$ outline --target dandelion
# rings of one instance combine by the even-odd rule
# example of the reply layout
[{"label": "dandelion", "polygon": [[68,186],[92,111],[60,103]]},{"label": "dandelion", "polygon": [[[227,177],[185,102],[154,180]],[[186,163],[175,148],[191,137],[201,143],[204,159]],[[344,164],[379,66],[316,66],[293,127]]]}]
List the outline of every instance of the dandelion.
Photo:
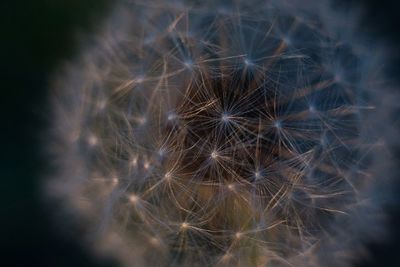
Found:
[{"label": "dandelion", "polygon": [[379,235],[381,200],[376,192],[384,189],[389,180],[388,170],[392,163],[389,152],[394,131],[388,122],[397,98],[383,82],[379,67],[382,57],[368,47],[356,30],[357,22],[332,9],[328,1],[265,0],[211,1],[136,1],[121,1],[105,23],[104,28],[82,55],[57,81],[54,124],[57,128],[57,145],[53,147],[58,169],[48,190],[88,233],[84,238],[97,251],[110,253],[127,266],[350,266],[353,260],[362,255],[364,242]]}]

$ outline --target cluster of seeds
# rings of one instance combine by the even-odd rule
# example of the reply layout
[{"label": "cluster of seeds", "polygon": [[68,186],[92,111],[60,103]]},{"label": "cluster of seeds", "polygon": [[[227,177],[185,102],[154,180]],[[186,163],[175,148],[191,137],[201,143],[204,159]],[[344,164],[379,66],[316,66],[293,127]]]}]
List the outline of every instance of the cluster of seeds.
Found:
[{"label": "cluster of seeds", "polygon": [[84,54],[80,68],[71,68],[68,82],[64,81],[58,120],[62,120],[64,174],[61,190],[72,207],[88,225],[97,246],[113,251],[129,266],[344,266],[349,242],[342,234],[354,211],[364,205],[362,191],[371,181],[367,166],[369,158],[366,152],[373,146],[364,139],[363,117],[372,110],[362,89],[370,75],[364,66],[363,50],[344,39],[343,28],[328,23],[322,16],[330,9],[320,9],[320,4],[303,8],[295,1],[241,1],[229,4],[222,1],[183,2],[136,1],[126,3],[119,7],[94,46]]}]

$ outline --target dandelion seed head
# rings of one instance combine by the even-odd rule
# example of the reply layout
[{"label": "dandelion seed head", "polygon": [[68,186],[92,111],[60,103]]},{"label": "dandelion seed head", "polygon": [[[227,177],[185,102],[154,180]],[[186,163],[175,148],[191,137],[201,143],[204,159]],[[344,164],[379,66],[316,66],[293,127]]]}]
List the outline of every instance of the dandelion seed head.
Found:
[{"label": "dandelion seed head", "polygon": [[392,163],[390,149],[395,143],[397,132],[390,127],[398,96],[386,87],[377,68],[383,59],[374,53],[382,49],[368,49],[358,32],[356,20],[332,9],[326,1],[292,0],[185,1],[129,0],[117,3],[103,29],[57,82],[54,121],[57,145],[53,148],[59,171],[51,183],[51,193],[62,202],[62,206],[87,232],[87,244],[97,244],[93,249],[111,253],[125,266],[242,266],[351,267],[350,258],[360,257],[364,250],[363,241],[380,237],[382,222],[379,218],[381,201],[378,191],[385,192]]}]

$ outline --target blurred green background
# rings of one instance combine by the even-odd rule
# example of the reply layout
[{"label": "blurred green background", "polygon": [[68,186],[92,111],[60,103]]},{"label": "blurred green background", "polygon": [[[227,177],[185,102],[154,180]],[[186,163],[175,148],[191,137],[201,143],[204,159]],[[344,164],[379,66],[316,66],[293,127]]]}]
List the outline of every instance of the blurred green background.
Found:
[{"label": "blurred green background", "polygon": [[[68,236],[62,233],[51,217],[48,203],[44,203],[41,193],[42,182],[47,170],[46,159],[43,153],[43,145],[46,141],[46,130],[49,112],[46,99],[49,92],[48,81],[55,69],[64,61],[72,58],[78,47],[77,36],[89,34],[97,29],[99,20],[110,8],[112,1],[100,0],[39,0],[35,1],[0,1],[0,15],[1,39],[0,47],[1,71],[1,88],[0,109],[2,142],[0,152],[0,176],[1,180],[0,191],[0,249],[1,253],[0,266],[38,266],[42,267],[75,266],[116,266],[111,260],[105,259],[97,260],[79,244],[79,231],[69,231]],[[337,0],[337,3],[350,2],[366,8],[367,12],[363,21],[367,26],[374,28],[378,37],[389,39],[396,51],[400,43],[400,24],[397,13],[400,6],[396,1],[379,0],[351,0]],[[387,266],[392,267],[400,266],[399,254],[400,246],[400,231],[397,226],[400,222],[400,210],[396,202],[392,206],[387,208],[391,215],[391,238],[386,244],[369,244],[372,255],[371,259],[361,259],[357,267]],[[399,80],[399,68],[394,67],[391,76]],[[399,54],[393,54],[393,64],[400,66]]]}]

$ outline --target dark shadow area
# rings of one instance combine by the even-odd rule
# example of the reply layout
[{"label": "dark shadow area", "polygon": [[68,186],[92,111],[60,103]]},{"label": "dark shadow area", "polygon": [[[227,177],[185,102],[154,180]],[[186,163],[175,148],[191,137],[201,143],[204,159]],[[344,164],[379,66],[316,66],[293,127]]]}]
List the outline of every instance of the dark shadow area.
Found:
[{"label": "dark shadow area", "polygon": [[77,48],[76,34],[96,30],[95,18],[100,17],[107,9],[107,2],[102,0],[62,0],[58,1],[41,0],[37,1],[2,1],[0,5],[1,14],[0,23],[2,30],[1,52],[1,103],[2,139],[0,176],[2,180],[1,191],[1,212],[0,233],[2,257],[2,266],[38,266],[42,267],[65,266],[112,266],[110,261],[98,262],[77,243],[77,236],[63,236],[43,203],[41,195],[43,176],[46,170],[46,161],[42,152],[48,118],[47,97],[49,92],[48,81],[55,68],[64,60],[71,58]]}]

